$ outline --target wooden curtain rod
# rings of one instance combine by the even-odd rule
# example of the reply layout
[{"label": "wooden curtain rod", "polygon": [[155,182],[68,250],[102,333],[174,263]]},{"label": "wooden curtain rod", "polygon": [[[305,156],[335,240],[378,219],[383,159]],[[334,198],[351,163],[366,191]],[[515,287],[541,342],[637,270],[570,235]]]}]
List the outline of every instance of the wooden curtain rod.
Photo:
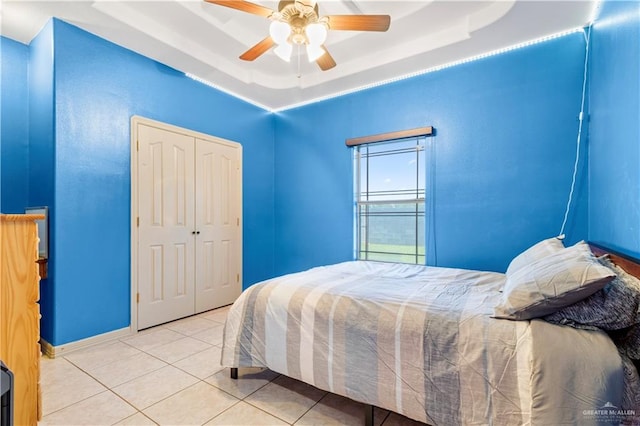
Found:
[{"label": "wooden curtain rod", "polygon": [[368,136],[346,139],[345,144],[350,147],[363,144],[387,141],[414,137],[427,136],[433,136],[434,130],[432,126],[427,126],[413,129],[391,132]]}]

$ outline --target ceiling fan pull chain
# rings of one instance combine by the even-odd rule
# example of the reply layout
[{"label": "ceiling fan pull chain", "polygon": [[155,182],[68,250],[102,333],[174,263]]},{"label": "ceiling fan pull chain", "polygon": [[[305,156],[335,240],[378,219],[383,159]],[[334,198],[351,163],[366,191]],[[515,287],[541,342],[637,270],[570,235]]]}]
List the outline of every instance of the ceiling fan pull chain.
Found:
[{"label": "ceiling fan pull chain", "polygon": [[297,78],[300,79],[301,77],[301,60],[300,47],[301,47],[298,43],[297,48],[297,61],[298,73]]}]

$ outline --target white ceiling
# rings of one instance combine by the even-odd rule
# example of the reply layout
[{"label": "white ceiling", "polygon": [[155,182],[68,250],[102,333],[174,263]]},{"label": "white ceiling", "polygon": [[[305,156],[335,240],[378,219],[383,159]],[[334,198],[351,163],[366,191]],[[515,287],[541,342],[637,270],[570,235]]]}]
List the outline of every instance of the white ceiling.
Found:
[{"label": "white ceiling", "polygon": [[[323,73],[315,63],[308,63],[304,51],[299,58],[295,53],[290,63],[283,62],[271,50],[252,62],[241,61],[238,56],[268,35],[269,19],[198,0],[130,1],[97,0],[55,1],[0,0],[0,31],[3,36],[28,44],[51,17],[56,17],[113,42],[179,70],[199,77],[226,91],[269,109],[280,109],[395,78],[586,25],[590,20],[596,1],[579,0],[563,1],[488,0],[464,1],[441,0],[425,1],[318,0],[320,15],[353,14],[387,14],[392,17],[389,32],[330,31],[325,44],[337,63],[336,67]],[[254,1],[266,7],[277,9],[278,1]]]}]

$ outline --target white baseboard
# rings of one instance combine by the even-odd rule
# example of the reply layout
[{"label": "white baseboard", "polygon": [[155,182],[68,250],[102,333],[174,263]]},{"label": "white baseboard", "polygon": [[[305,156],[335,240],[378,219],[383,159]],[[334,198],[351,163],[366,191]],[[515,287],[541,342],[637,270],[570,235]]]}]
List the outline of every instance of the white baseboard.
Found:
[{"label": "white baseboard", "polygon": [[57,346],[54,346],[45,340],[41,338],[40,342],[42,353],[51,358],[67,355],[73,352],[92,346],[126,337],[136,333],[131,331],[130,327],[120,329],[105,333],[65,344]]}]

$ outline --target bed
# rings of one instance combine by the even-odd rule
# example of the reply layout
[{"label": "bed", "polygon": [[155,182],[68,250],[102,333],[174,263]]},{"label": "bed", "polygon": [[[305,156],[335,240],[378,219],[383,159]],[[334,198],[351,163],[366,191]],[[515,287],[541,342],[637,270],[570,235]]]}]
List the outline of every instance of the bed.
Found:
[{"label": "bed", "polygon": [[[633,422],[637,371],[607,332],[594,327],[575,327],[551,323],[542,316],[531,318],[512,318],[503,309],[514,273],[501,273],[365,261],[354,261],[315,268],[265,281],[245,290],[229,311],[225,326],[221,363],[237,378],[237,367],[265,367],[319,388],[367,404],[366,422],[372,422],[373,405],[431,425],[478,424],[508,425],[591,424]],[[541,270],[539,259],[549,257],[548,246],[536,253],[535,246],[515,259],[510,266],[536,265],[533,270]],[[615,275],[599,279],[597,290],[581,291],[571,297],[582,300],[605,288]],[[535,309],[550,317],[559,302],[537,302]],[[589,273],[600,267],[590,266]]]}]

